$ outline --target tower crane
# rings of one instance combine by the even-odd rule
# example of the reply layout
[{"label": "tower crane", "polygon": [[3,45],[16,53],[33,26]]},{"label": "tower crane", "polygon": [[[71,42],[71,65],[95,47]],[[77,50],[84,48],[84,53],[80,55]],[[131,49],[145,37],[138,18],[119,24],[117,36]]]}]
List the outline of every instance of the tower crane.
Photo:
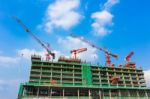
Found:
[{"label": "tower crane", "polygon": [[78,49],[74,49],[70,51],[70,52],[74,54],[74,59],[78,58],[77,57],[76,55],[79,53],[86,51],[87,51],[87,48],[80,48]]},{"label": "tower crane", "polygon": [[130,62],[130,58],[133,56],[134,52],[132,51],[125,57],[125,61]]},{"label": "tower crane", "polygon": [[95,45],[81,37],[77,36],[73,34],[70,34],[71,37],[78,39],[86,43],[92,47],[104,52],[106,57],[106,62],[108,66],[111,66],[110,56],[111,56],[117,59],[118,57],[116,54],[110,53],[107,49],[103,48],[100,47]]},{"label": "tower crane", "polygon": [[105,52],[106,62],[107,65],[110,66],[111,66],[110,54],[109,56],[108,52]]},{"label": "tower crane", "polygon": [[36,40],[46,51],[47,52],[46,55],[46,60],[49,60],[50,58],[51,55],[54,60],[55,58],[55,53],[52,53],[49,48],[50,47],[46,46],[46,44],[39,39],[39,38],[34,35],[34,33],[32,33],[32,32],[20,19],[14,16],[13,15],[13,19],[22,26],[26,33],[27,32],[31,37],[32,35],[32,38]]},{"label": "tower crane", "polygon": [[125,58],[125,60],[127,63],[125,66],[129,68],[129,67],[132,68],[136,68],[136,64],[135,63],[130,61],[130,59],[134,54],[134,52],[132,50]]}]

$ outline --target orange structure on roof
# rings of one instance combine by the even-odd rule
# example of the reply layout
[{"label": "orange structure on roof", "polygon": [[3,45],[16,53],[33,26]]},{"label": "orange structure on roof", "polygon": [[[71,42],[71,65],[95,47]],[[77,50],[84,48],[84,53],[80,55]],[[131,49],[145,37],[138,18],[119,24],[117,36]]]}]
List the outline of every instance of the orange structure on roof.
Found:
[{"label": "orange structure on roof", "polygon": [[115,76],[114,76],[110,79],[112,85],[113,84],[117,84],[120,78],[121,77]]}]

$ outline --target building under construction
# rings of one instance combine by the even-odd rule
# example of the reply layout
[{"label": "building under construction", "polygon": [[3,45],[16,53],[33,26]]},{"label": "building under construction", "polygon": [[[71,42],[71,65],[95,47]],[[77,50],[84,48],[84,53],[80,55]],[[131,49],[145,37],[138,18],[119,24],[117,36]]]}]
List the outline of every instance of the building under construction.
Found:
[{"label": "building under construction", "polygon": [[117,59],[119,57],[115,54],[111,54],[108,50],[101,47],[97,46],[86,40],[80,37],[74,35],[70,35],[70,36],[83,42],[94,48],[98,49],[100,51],[104,52],[104,53],[106,57],[106,64],[105,66],[99,65],[95,65],[85,62],[84,62],[76,57],[76,54],[80,53],[87,50],[87,48],[83,48],[75,49],[71,50],[71,53],[75,56],[71,58],[61,57],[57,60],[59,61],[50,61],[51,56],[54,60],[55,56],[55,53],[51,52],[51,51],[48,46],[37,37],[23,24],[21,20],[16,17],[13,18],[22,26],[24,30],[34,38],[46,51],[46,60],[42,60],[41,56],[33,55],[31,58],[31,63],[32,61],[29,81],[20,85],[20,87],[18,95],[18,99],[138,99],[150,99],[150,89],[147,88],[144,77],[143,70],[140,68],[136,68],[136,64],[135,63],[130,61],[130,59],[133,54],[133,52],[129,53],[125,58],[127,63],[118,66],[114,64],[111,64],[111,62],[110,58],[112,57]]},{"label": "building under construction", "polygon": [[[144,78],[143,70],[141,69],[126,68],[116,67],[115,68],[111,67],[107,67],[105,66],[88,64],[83,62],[71,62],[59,59],[58,62],[56,62],[41,60],[41,56],[33,55],[31,58],[32,63],[29,82],[20,85],[19,93],[18,95],[18,99],[38,99],[36,98],[45,99],[128,99],[126,98],[133,99],[150,99],[150,89],[147,88],[146,85]],[[115,80],[115,77],[119,77],[119,79],[114,81],[118,81],[114,83],[113,82],[113,77]]]}]

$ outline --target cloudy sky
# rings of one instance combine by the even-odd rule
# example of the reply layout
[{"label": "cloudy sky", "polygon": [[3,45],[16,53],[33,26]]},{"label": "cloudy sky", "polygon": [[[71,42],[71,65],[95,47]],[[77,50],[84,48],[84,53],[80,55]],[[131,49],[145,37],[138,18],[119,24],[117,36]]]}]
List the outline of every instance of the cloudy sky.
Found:
[{"label": "cloudy sky", "polygon": [[105,64],[105,55],[100,51],[91,47],[84,43],[76,39],[70,37],[69,34],[73,33],[82,37],[83,37],[97,45],[108,49],[119,56],[118,61],[112,58],[112,62],[116,64],[125,64],[124,58],[130,51],[134,51],[134,55],[131,60],[137,64],[137,67],[142,67],[145,72],[145,74],[148,85],[150,85],[150,45],[150,31],[149,27],[150,19],[150,8],[148,0],[83,0],[0,0],[0,64],[0,99],[16,99],[19,85],[22,82],[28,81],[30,66],[30,54],[38,54],[44,56],[45,51],[41,46],[26,33],[20,25],[11,18],[13,16],[18,16],[32,31],[36,35],[45,43],[49,43],[52,51],[56,53],[56,57],[63,56],[71,57],[70,50],[76,48],[87,47],[88,51],[81,54],[78,57],[89,62],[96,63]]}]

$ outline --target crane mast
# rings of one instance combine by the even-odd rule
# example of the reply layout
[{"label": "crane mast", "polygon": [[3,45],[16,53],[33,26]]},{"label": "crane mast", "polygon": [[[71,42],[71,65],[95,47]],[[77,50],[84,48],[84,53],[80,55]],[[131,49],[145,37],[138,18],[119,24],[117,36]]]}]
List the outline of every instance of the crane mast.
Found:
[{"label": "crane mast", "polygon": [[52,53],[46,45],[46,44],[43,43],[39,38],[34,35],[34,33],[32,33],[28,27],[18,18],[14,16],[13,15],[13,19],[22,26],[25,31],[30,35],[32,35],[30,36],[34,38],[32,39],[35,39],[47,52],[46,59],[50,59],[48,58],[50,54],[53,58],[54,60],[55,56],[55,53]]}]

